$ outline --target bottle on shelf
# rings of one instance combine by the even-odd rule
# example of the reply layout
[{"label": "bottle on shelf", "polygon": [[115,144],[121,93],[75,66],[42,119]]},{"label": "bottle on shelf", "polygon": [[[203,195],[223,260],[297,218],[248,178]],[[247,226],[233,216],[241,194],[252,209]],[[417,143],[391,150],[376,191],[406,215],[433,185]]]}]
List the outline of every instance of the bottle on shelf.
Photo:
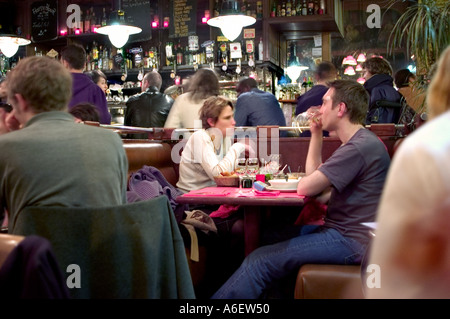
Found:
[{"label": "bottle on shelf", "polygon": [[303,81],[301,85],[302,89],[301,90],[301,94],[305,94],[308,90],[308,84],[306,76],[304,76],[303,79]]},{"label": "bottle on shelf", "polygon": [[257,18],[259,19],[263,17],[263,7],[262,0],[258,0],[256,4],[256,10]]},{"label": "bottle on shelf", "polygon": [[263,40],[261,36],[258,46],[258,59],[259,61],[263,61],[264,57],[263,52]]},{"label": "bottle on shelf", "polygon": [[307,1],[305,0],[303,0],[302,7],[302,15],[305,16],[308,14],[308,10]]},{"label": "bottle on shelf", "polygon": [[319,0],[314,0],[314,14],[318,15],[319,13],[320,7]]},{"label": "bottle on shelf", "polygon": [[290,15],[291,17],[291,13],[292,5],[290,0],[287,0],[286,7],[285,15],[289,17]]},{"label": "bottle on shelf", "polygon": [[90,17],[90,24],[91,32],[94,33],[94,31],[97,25],[95,12],[93,8],[94,7],[91,7],[90,12],[91,12]]},{"label": "bottle on shelf", "polygon": [[102,27],[107,25],[107,20],[106,9],[107,8],[103,7],[103,12],[101,21],[101,25]]},{"label": "bottle on shelf", "polygon": [[308,90],[310,90],[314,85],[314,81],[313,83],[312,77],[308,77],[308,81],[307,86],[308,84]]},{"label": "bottle on shelf", "polygon": [[297,11],[296,5],[296,1],[294,0],[292,0],[291,16],[296,16],[297,14],[296,9]]},{"label": "bottle on shelf", "polygon": [[214,10],[213,15],[214,17],[218,17],[220,13],[220,7],[219,0],[215,0]]},{"label": "bottle on shelf", "polygon": [[302,16],[302,4],[301,0],[297,0],[296,9],[296,15],[300,16],[301,14]]},{"label": "bottle on shelf", "polygon": [[284,16],[282,17],[286,16],[286,3],[287,2],[283,1],[281,9],[281,16]]},{"label": "bottle on shelf", "polygon": [[174,53],[173,42],[167,42],[165,47],[166,59],[166,66],[170,66],[173,65],[174,57]]},{"label": "bottle on shelf", "polygon": [[277,13],[276,15],[277,9],[276,4],[274,0],[272,7],[271,13],[270,16],[272,17],[276,17]]},{"label": "bottle on shelf", "polygon": [[178,43],[178,46],[176,50],[176,64],[178,65],[182,65],[183,63],[183,50],[180,43]]},{"label": "bottle on shelf", "polygon": [[319,5],[320,6],[319,11],[319,15],[325,14],[325,0],[320,0]]},{"label": "bottle on shelf", "polygon": [[307,12],[308,15],[314,15],[314,2],[310,0],[308,3]]},{"label": "bottle on shelf", "polygon": [[86,14],[84,16],[84,33],[89,33],[91,29],[90,28],[90,19],[91,21],[90,12],[88,8],[86,11]]}]

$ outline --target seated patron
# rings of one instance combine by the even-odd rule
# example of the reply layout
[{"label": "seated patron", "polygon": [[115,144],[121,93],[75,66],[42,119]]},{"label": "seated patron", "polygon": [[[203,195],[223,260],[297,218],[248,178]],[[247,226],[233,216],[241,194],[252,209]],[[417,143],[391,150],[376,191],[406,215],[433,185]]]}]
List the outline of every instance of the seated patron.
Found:
[{"label": "seated patron", "polygon": [[13,231],[13,224],[17,216],[26,206],[99,207],[120,205],[126,203],[126,194],[128,166],[128,160],[121,140],[117,133],[102,128],[75,123],[73,116],[68,113],[67,106],[71,98],[72,77],[70,73],[61,63],[48,57],[32,56],[20,60],[15,68],[8,73],[6,82],[8,102],[12,105],[11,114],[23,128],[0,135],[0,149],[9,151],[0,153],[0,211],[8,210],[9,216],[9,230]]},{"label": "seated patron", "polygon": [[[347,80],[338,80],[331,83],[323,101],[317,121],[311,121],[311,139],[306,161],[306,176],[299,181],[297,191],[299,195],[314,197],[331,188],[324,225],[300,225],[296,234],[286,240],[270,245],[260,247],[247,256],[241,266],[213,296],[213,298],[237,299],[260,298],[270,289],[281,280],[296,273],[302,265],[311,263],[330,264],[360,264],[365,254],[370,238],[369,229],[360,223],[375,221],[375,215],[390,161],[389,155],[384,144],[375,134],[363,127],[367,111],[369,97],[364,87],[355,81]],[[324,129],[331,131],[341,140],[342,144],[326,162],[322,163],[322,142]]]}]

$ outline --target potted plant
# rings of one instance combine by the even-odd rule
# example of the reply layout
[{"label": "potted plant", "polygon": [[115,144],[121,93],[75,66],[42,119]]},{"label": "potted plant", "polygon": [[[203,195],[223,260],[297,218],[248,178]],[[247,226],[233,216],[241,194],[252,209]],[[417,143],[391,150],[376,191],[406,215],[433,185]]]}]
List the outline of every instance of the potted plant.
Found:
[{"label": "potted plant", "polygon": [[[450,1],[446,0],[418,0],[411,3],[401,15],[392,29],[388,43],[388,51],[391,55],[395,48],[402,47],[406,47],[406,52],[408,56],[414,55],[416,63],[417,75],[417,83],[418,89],[426,90],[429,80],[429,72],[433,70],[436,63],[441,53],[450,43]],[[396,4],[405,1],[399,0],[391,0],[389,8]],[[427,108],[423,104],[422,111]]]}]

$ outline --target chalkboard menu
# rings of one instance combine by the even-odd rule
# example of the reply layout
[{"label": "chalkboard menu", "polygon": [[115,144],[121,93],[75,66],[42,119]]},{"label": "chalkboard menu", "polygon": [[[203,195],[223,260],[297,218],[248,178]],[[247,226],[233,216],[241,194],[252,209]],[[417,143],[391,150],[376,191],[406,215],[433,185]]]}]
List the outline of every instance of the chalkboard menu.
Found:
[{"label": "chalkboard menu", "polygon": [[58,21],[57,0],[46,0],[32,3],[31,8],[31,18],[32,22],[31,31],[31,37],[34,42],[57,39],[58,33]]},{"label": "chalkboard menu", "polygon": [[143,32],[130,36],[129,43],[146,41],[152,39],[151,21],[152,13],[150,4],[150,0],[122,0],[121,8],[125,13],[127,21],[133,25],[141,28]]},{"label": "chalkboard menu", "polygon": [[170,32],[169,37],[172,38],[185,37],[196,34],[197,14],[197,0],[171,0],[171,15],[172,13],[170,28]]}]

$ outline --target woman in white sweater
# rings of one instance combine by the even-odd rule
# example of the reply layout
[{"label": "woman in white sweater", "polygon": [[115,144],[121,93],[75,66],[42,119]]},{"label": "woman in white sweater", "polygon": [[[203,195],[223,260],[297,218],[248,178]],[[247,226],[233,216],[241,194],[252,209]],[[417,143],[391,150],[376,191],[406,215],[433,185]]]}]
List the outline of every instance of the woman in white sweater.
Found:
[{"label": "woman in white sweater", "polygon": [[179,171],[179,180],[176,186],[185,192],[211,186],[215,186],[214,176],[218,176],[223,172],[233,172],[236,160],[240,155],[246,149],[245,145],[238,142],[231,145],[235,125],[232,101],[220,96],[208,98],[200,110],[199,115],[203,129],[192,134],[186,144],[182,153]]},{"label": "woman in white sweater", "polygon": [[[194,75],[191,80],[188,87],[188,92],[182,94],[175,99],[164,126],[166,128],[201,128],[200,125],[199,111],[208,97],[219,95],[219,84],[218,77],[213,69],[199,69]],[[199,121],[196,127],[195,121]]]}]

